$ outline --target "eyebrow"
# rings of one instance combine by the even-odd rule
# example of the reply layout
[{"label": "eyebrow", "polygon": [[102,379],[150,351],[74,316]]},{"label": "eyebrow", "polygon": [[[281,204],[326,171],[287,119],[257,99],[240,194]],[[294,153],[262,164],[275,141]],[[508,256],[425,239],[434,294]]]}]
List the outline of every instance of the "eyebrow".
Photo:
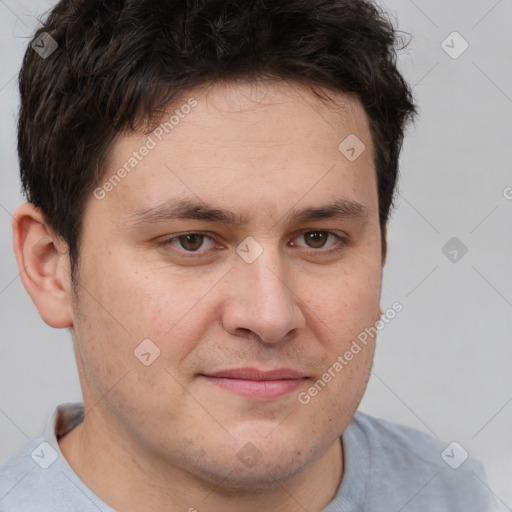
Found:
[{"label": "eyebrow", "polygon": [[[251,219],[243,215],[199,201],[189,200],[173,200],[151,208],[138,210],[131,214],[128,218],[128,222],[136,227],[157,223],[162,223],[171,220],[200,220],[215,223],[220,223],[235,227],[246,226]],[[302,223],[315,220],[337,219],[342,220],[346,219],[367,220],[369,216],[369,210],[359,202],[343,198],[321,206],[290,210],[287,214],[283,216],[283,220],[288,223]]]}]

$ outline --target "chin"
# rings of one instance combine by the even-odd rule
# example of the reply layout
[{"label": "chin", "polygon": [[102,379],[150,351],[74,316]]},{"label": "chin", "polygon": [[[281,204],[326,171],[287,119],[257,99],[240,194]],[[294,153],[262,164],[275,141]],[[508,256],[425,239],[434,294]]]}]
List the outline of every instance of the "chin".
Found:
[{"label": "chin", "polygon": [[282,457],[277,461],[267,461],[263,464],[263,459],[258,462],[254,467],[250,468],[244,467],[238,463],[233,466],[227,476],[223,479],[216,492],[228,496],[235,496],[249,493],[275,491],[281,488],[295,478],[304,468],[304,459],[297,457],[283,462]]},{"label": "chin", "polygon": [[[301,447],[276,449],[276,445],[270,443],[266,446],[261,446],[261,453],[250,442],[235,445],[228,443],[222,447],[218,445],[209,449],[204,445],[201,450],[196,446],[194,457],[190,458],[190,453],[179,461],[181,468],[200,482],[206,487],[215,488],[215,493],[228,496],[235,496],[247,493],[276,491],[292,481],[310,464],[314,462],[314,450]],[[247,458],[250,454],[254,459]]]}]

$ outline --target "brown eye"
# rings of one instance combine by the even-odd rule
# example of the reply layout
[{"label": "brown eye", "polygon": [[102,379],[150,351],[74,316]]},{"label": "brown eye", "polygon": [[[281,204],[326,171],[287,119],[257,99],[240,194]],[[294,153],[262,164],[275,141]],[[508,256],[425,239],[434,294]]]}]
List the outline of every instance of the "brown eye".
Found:
[{"label": "brown eye", "polygon": [[189,251],[195,251],[199,249],[202,245],[204,240],[204,235],[197,233],[191,233],[177,237],[177,239],[183,248]]},{"label": "brown eye", "polygon": [[325,244],[328,238],[329,233],[318,231],[316,232],[310,232],[304,233],[305,240],[309,247],[316,248],[314,249],[322,248]]},{"label": "brown eye", "polygon": [[347,246],[349,238],[347,235],[339,235],[336,233],[331,231],[309,230],[303,230],[290,244],[291,246],[300,247],[310,254],[320,256],[327,256],[343,250]]},{"label": "brown eye", "polygon": [[206,233],[198,232],[187,232],[174,235],[160,241],[160,246],[170,252],[172,256],[175,256],[179,258],[197,258],[209,256],[212,256],[212,251],[216,246],[215,240]]}]

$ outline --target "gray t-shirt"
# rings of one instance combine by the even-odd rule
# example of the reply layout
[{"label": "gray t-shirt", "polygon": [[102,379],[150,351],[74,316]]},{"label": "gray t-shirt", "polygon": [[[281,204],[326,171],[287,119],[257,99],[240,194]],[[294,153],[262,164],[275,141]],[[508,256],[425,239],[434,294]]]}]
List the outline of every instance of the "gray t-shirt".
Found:
[{"label": "gray t-shirt", "polygon": [[[344,476],[335,498],[323,512],[496,512],[507,509],[499,506],[485,479],[482,465],[468,457],[463,447],[455,443],[447,445],[420,431],[391,423],[357,412],[353,420],[342,436],[345,461]],[[0,468],[0,512],[116,512],[89,489],[72,470],[59,448],[57,439],[80,423],[83,418],[82,405],[77,403],[58,406],[48,421],[43,437],[32,442]]]}]

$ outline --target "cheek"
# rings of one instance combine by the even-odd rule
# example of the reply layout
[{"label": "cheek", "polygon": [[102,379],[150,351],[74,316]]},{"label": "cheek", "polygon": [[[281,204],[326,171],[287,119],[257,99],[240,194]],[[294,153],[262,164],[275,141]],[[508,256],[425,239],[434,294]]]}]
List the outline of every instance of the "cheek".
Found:
[{"label": "cheek", "polygon": [[381,283],[381,268],[379,264],[367,264],[376,258],[367,259],[353,257],[356,262],[342,266],[337,270],[331,271],[323,276],[313,274],[305,275],[301,280],[301,296],[306,297],[305,302],[309,309],[315,313],[314,323],[325,332],[328,340],[333,349],[340,349],[367,327],[374,324],[379,319],[379,310]]},{"label": "cheek", "polygon": [[[82,274],[88,284],[87,291],[81,290],[81,310],[83,319],[78,322],[81,332],[80,340],[88,340],[83,349],[96,359],[94,365],[105,365],[101,360],[110,359],[120,372],[126,367],[130,367],[135,359],[133,351],[146,339],[151,340],[161,353],[160,362],[165,361],[174,365],[181,363],[203,338],[207,328],[212,325],[210,301],[213,295],[208,294],[223,274],[191,277],[189,273],[159,266],[159,268],[145,268],[130,261],[123,266],[123,257],[117,256],[88,266]],[[103,268],[101,276],[92,269]],[[140,364],[137,360],[135,364],[136,369]],[[206,295],[210,300],[204,300]]]},{"label": "cheek", "polygon": [[346,261],[346,265],[337,273],[333,273],[322,288],[314,295],[310,295],[310,300],[315,304],[314,309],[323,322],[316,322],[322,332],[318,337],[324,349],[324,368],[313,385],[302,398],[304,402],[311,400],[312,407],[317,408],[318,417],[324,417],[334,425],[340,425],[348,422],[357,408],[363,395],[370,375],[375,346],[375,331],[371,329],[379,318],[379,310],[382,269],[380,262],[380,251],[373,244],[365,254],[361,253]]}]

